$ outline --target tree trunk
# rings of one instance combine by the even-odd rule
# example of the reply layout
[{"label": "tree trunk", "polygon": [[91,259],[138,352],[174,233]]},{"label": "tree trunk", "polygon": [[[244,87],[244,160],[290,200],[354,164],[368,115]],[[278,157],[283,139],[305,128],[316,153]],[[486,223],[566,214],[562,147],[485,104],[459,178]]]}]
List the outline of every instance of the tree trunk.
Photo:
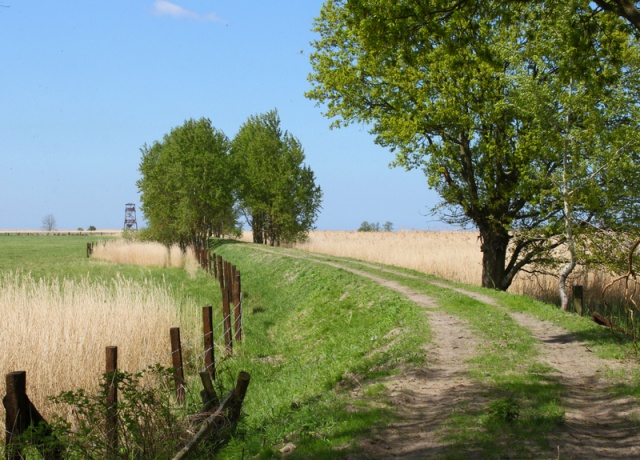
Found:
[{"label": "tree trunk", "polygon": [[481,242],[481,250],[483,254],[482,267],[482,287],[506,291],[510,284],[507,279],[505,269],[507,249],[511,237],[507,231],[497,231],[493,229],[480,229]]}]

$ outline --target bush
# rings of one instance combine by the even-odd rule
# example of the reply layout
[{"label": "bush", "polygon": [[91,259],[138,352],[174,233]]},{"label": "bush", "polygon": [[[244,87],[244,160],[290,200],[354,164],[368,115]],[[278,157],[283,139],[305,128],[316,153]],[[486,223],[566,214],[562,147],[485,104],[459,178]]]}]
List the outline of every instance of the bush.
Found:
[{"label": "bush", "polygon": [[95,231],[96,229],[96,227],[92,225],[88,227],[88,231]]},{"label": "bush", "polygon": [[[117,372],[104,375],[100,391],[90,395],[83,390],[64,392],[50,399],[57,404],[61,404],[68,409],[69,419],[58,417],[51,423],[55,434],[65,448],[65,458],[93,458],[144,459],[171,458],[184,442],[185,431],[170,400],[171,389],[162,385],[170,382],[173,374],[171,370],[157,365],[136,373]],[[107,405],[106,395],[112,382],[117,384],[119,396],[117,410],[114,414],[117,418],[117,449],[112,448],[107,431],[106,414],[111,410]],[[148,382],[156,382],[152,387]]]}]

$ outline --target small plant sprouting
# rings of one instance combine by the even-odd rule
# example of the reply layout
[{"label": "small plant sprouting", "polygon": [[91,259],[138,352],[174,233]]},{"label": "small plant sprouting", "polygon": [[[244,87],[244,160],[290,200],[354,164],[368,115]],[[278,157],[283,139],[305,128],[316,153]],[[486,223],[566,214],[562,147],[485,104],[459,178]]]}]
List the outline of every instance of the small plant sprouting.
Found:
[{"label": "small plant sprouting", "polygon": [[[117,371],[113,374],[104,374],[99,392],[89,394],[83,390],[68,391],[51,398],[52,402],[65,408],[68,417],[55,417],[51,424],[57,437],[65,448],[65,456],[69,458],[81,458],[152,459],[169,457],[178,450],[184,440],[185,432],[170,396],[171,392],[166,383],[170,381],[173,370],[157,365],[135,373]],[[114,381],[117,385],[119,398],[115,413],[117,418],[117,432],[115,438],[107,432],[106,414],[113,410],[108,407],[106,395],[109,388]]]},{"label": "small plant sprouting", "polygon": [[519,418],[520,412],[520,403],[514,398],[510,396],[508,397],[499,399],[489,404],[489,418],[494,421],[505,422],[512,424]]}]

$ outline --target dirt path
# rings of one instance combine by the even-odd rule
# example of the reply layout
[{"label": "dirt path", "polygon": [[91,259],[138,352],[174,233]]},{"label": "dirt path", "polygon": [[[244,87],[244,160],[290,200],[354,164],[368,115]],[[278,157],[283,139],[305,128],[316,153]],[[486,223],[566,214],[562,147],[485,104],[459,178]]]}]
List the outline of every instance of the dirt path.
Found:
[{"label": "dirt path", "polygon": [[447,447],[438,437],[444,423],[455,409],[461,406],[470,406],[481,397],[481,389],[467,377],[468,366],[465,362],[475,355],[477,342],[465,322],[452,315],[438,311],[435,300],[423,294],[418,293],[396,282],[332,262],[322,261],[324,263],[372,280],[403,295],[423,308],[429,320],[432,339],[425,351],[429,367],[394,376],[386,384],[389,389],[391,401],[399,420],[378,430],[360,444],[362,451],[356,458],[404,458],[436,458],[445,454]]},{"label": "dirt path", "polygon": [[[383,428],[361,443],[363,458],[436,458],[446,454],[446,447],[438,437],[442,426],[456,406],[472,404],[480,397],[481,389],[466,376],[468,368],[466,361],[473,357],[478,343],[463,320],[439,311],[434,299],[416,292],[397,282],[335,262],[311,256],[302,258],[333,266],[373,280],[403,295],[423,307],[431,326],[433,339],[426,351],[429,368],[394,376],[394,380],[387,382],[393,403],[401,421]],[[606,377],[607,369],[622,369],[621,363],[596,357],[582,342],[562,328],[524,313],[505,311],[519,324],[527,329],[538,342],[540,361],[555,369],[553,376],[565,389],[562,403],[566,410],[565,423],[549,441],[549,458],[574,459],[640,459],[640,432],[636,426],[640,417],[640,406],[634,398],[614,397],[609,390],[613,383]],[[452,286],[446,282],[432,281],[360,261],[362,266],[404,277],[418,279],[461,293],[484,303],[502,308],[493,298]],[[474,452],[468,452],[466,458],[474,458]]]}]

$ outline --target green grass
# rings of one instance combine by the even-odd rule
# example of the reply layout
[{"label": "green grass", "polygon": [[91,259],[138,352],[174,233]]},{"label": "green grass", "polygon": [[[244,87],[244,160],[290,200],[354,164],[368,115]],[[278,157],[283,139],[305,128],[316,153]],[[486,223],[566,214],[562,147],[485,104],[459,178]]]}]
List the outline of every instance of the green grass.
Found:
[{"label": "green grass", "polygon": [[[429,338],[425,320],[419,308],[399,295],[348,272],[306,261],[265,253],[249,245],[233,244],[219,247],[215,251],[241,269],[243,282],[246,339],[232,360],[225,362],[225,370],[230,378],[240,370],[250,372],[252,379],[244,408],[245,416],[239,428],[242,436],[231,441],[220,453],[220,458],[239,458],[244,450],[245,455],[269,459],[285,442],[292,441],[297,447],[290,458],[335,458],[348,455],[353,449],[356,438],[364,436],[373,425],[392,418],[391,407],[380,407],[379,401],[385,397],[383,387],[375,380],[395,372],[400,366],[425,364],[421,345]],[[351,391],[362,388],[362,394],[357,403],[352,402]],[[394,338],[388,333],[397,328],[403,329],[404,333]]]},{"label": "green grass", "polygon": [[[426,317],[421,309],[397,293],[347,271],[290,256],[309,256],[298,251],[276,248],[270,254],[251,244],[219,242],[213,250],[238,267],[242,274],[245,340],[234,348],[233,356],[218,362],[219,384],[229,389],[240,370],[250,372],[251,380],[243,409],[243,418],[228,442],[218,447],[217,458],[279,458],[279,449],[290,441],[297,446],[289,458],[348,458],[358,453],[357,440],[370,435],[372,428],[395,420],[383,379],[405,368],[430,366],[421,346],[431,339]],[[339,262],[393,280],[436,299],[439,308],[464,320],[482,345],[470,363],[470,377],[479,391],[475,401],[458,407],[441,429],[448,448],[446,458],[466,458],[472,453],[480,458],[537,458],[546,449],[549,435],[562,424],[564,412],[561,402],[562,387],[553,379],[553,370],[540,362],[535,342],[528,331],[513,321],[507,311],[523,311],[572,331],[602,357],[623,357],[631,348],[588,320],[524,297],[462,285],[452,285],[492,297],[500,306],[490,306],[463,294],[425,282],[434,278],[409,270],[393,269],[403,274],[384,273],[345,259]],[[192,278],[180,269],[153,269],[107,264],[86,258],[86,237],[0,237],[0,252],[11,255],[0,260],[0,270],[14,270],[19,267],[43,277],[69,277],[90,276],[108,279],[118,274],[136,279],[164,280],[172,285],[179,306],[181,299],[194,299],[198,305],[220,305],[218,289],[203,272]],[[616,393],[639,396],[640,373],[634,373],[627,383],[616,386]],[[192,397],[197,397],[197,385],[192,386]],[[339,260],[335,258],[312,256],[326,260]]]},{"label": "green grass", "polygon": [[[535,458],[546,448],[549,436],[562,424],[565,410],[561,403],[562,387],[550,374],[554,370],[537,361],[537,352],[534,346],[535,341],[527,330],[514,322],[507,312],[526,312],[542,320],[550,321],[574,334],[602,358],[617,359],[628,357],[633,350],[631,344],[585,318],[561,311],[556,307],[522,296],[454,283],[446,283],[450,286],[482,294],[495,300],[500,306],[494,307],[452,290],[428,283],[434,277],[410,270],[373,264],[401,274],[395,274],[370,268],[357,261],[341,258],[312,255],[316,259],[337,261],[348,266],[397,282],[436,299],[440,308],[465,320],[482,343],[477,357],[471,360],[471,376],[484,390],[476,403],[460,407],[451,417],[444,432],[445,438],[451,445],[447,458],[467,458],[471,451],[483,458],[499,458],[506,453],[522,458]],[[640,374],[636,368],[624,375],[626,381],[611,388],[612,393],[640,397]],[[517,407],[517,417],[510,419],[500,407]],[[287,250],[291,254],[296,254],[296,250]]]}]

